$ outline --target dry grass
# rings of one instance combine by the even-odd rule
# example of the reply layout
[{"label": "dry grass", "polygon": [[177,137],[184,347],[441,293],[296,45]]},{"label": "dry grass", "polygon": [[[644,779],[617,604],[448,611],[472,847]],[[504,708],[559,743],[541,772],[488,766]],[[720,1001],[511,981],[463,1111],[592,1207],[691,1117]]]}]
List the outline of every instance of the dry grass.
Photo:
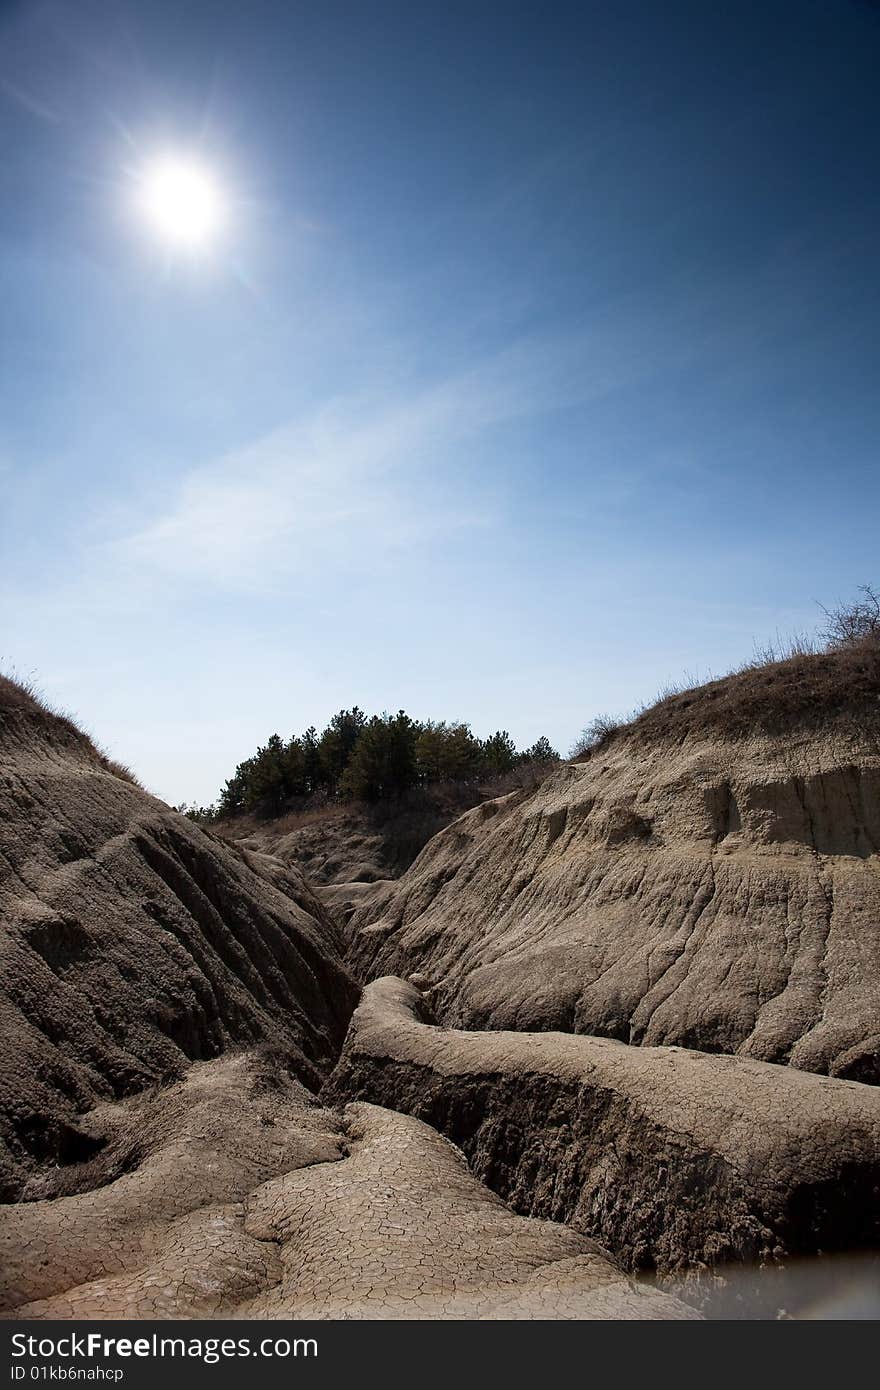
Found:
[{"label": "dry grass", "polygon": [[13,675],[0,672],[0,713],[15,711],[22,711],[32,714],[38,713],[60,717],[49,705],[39,692],[33,681]]},{"label": "dry grass", "polygon": [[105,771],[138,787],[143,786],[130,769],[107,755],[70,715],[53,707],[39,690],[33,680],[0,672],[0,721],[6,716],[23,716],[32,722],[38,722],[50,737],[76,741],[80,746],[85,746]]},{"label": "dry grass", "polygon": [[344,820],[355,803],[332,801],[326,798],[305,799],[302,807],[295,807],[274,818],[269,818],[249,812],[225,819],[207,821],[208,828],[228,841],[234,842],[256,832],[269,829],[273,836],[281,837],[312,825],[323,825]]},{"label": "dry grass", "polygon": [[880,635],[871,635],[856,641],[824,650],[814,650],[808,639],[800,638],[760,650],[744,666],[722,678],[666,692],[657,702],[616,725],[611,720],[593,744],[573,759],[582,762],[618,738],[646,743],[677,742],[689,735],[713,735],[736,739],[758,733],[782,733],[802,728],[820,729],[841,718],[880,727]]},{"label": "dry grass", "polygon": [[145,791],[144,785],[130,767],[123,763],[106,755],[98,747],[97,751],[103,767],[114,776],[119,778]]}]

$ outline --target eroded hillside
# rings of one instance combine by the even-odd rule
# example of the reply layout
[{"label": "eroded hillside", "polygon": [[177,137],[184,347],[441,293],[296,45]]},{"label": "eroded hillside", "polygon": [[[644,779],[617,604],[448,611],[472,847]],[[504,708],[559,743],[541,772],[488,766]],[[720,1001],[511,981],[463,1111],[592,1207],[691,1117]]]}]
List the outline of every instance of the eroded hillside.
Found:
[{"label": "eroded hillside", "polygon": [[53,716],[9,682],[0,687],[0,915],[0,1028],[5,1042],[0,1057],[0,1182],[8,1199],[45,1166],[75,1163],[94,1154],[96,1146],[77,1119],[89,1106],[180,1077],[190,1063],[238,1046],[269,1041],[299,1076],[315,1086],[336,1057],[357,993],[339,957],[336,928],[300,875],[264,856],[243,853],[193,825],[121,775],[69,721]]},{"label": "eroded hillside", "polygon": [[[0,1025],[9,1044],[0,1058],[0,1148],[6,1205],[0,1207],[1,1315],[35,1317],[694,1318],[694,1270],[786,1264],[795,1255],[874,1249],[880,1241],[880,1090],[876,1086],[880,1024],[880,680],[875,664],[847,677],[830,662],[808,698],[787,667],[773,690],[724,684],[666,702],[541,784],[477,806],[436,835],[398,881],[386,880],[386,845],[351,815],[222,840],[147,795],[75,728],[8,683],[0,684]],[[638,1270],[681,1276],[685,1302],[633,1278]],[[369,984],[352,1019],[359,991],[341,956],[346,940],[350,965]],[[297,866],[305,860],[323,882],[313,889]]]},{"label": "eroded hillside", "polygon": [[860,657],[847,652],[789,662],[666,700],[579,762],[563,766],[528,796],[514,795],[470,811],[434,838],[399,882],[385,887],[353,917],[349,959],[363,980],[385,973],[416,975],[442,1022],[467,1028],[560,1029],[648,1045],[669,1044],[740,1055],[867,1082],[880,1081],[880,646],[873,642]]}]

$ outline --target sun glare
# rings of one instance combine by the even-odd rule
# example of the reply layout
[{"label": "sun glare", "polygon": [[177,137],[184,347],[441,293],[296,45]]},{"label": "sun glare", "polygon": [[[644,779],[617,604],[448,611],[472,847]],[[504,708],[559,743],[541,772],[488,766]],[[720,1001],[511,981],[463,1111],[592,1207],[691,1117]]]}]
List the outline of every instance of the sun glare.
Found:
[{"label": "sun glare", "polygon": [[210,171],[196,163],[183,158],[167,158],[148,167],[142,178],[140,201],[141,209],[153,229],[164,241],[181,247],[204,248],[216,237],[224,222],[224,202],[219,188]]}]

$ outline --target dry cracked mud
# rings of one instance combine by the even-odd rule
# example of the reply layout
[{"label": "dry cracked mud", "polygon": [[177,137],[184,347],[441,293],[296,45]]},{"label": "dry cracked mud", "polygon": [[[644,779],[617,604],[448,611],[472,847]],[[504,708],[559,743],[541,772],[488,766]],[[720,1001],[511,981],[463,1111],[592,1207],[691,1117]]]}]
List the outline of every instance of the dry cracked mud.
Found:
[{"label": "dry cracked mud", "polygon": [[599,1239],[631,1268],[683,1269],[691,1265],[779,1259],[802,1252],[880,1245],[880,1089],[739,1058],[715,1056],[676,1048],[636,1048],[612,1040],[554,1033],[468,1032],[441,1028],[422,1021],[423,999],[413,984],[389,977],[367,985],[339,1063],[323,1093],[331,1099],[359,1097],[424,1119],[462,1147],[473,1171],[520,1212],[558,1220]]},{"label": "dry cracked mud", "polygon": [[0,1304],[5,1316],[40,1319],[237,1317],[256,1318],[692,1318],[698,1314],[675,1298],[637,1284],[594,1242],[559,1224],[516,1216],[472,1175],[455,1146],[418,1120],[370,1105],[353,1104],[336,1113],[321,1107],[300,1084],[260,1057],[241,1055],[193,1065],[184,1081],[151,1097],[104,1107],[87,1117],[94,1132],[103,1128],[123,1167],[137,1151],[138,1164],[100,1188],[65,1197],[6,1206],[0,1226]]}]

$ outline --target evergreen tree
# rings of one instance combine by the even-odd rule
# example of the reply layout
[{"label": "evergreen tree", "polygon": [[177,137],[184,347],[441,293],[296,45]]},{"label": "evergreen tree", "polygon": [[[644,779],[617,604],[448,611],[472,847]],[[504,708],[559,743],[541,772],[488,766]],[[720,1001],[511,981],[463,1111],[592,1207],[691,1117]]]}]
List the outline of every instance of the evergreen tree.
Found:
[{"label": "evergreen tree", "polygon": [[300,740],[300,744],[303,761],[303,790],[306,795],[314,794],[326,781],[322,757],[317,732],[315,726],[310,726]]},{"label": "evergreen tree", "polygon": [[247,805],[247,792],[248,778],[252,760],[247,760],[238,765],[232,778],[228,779],[220,793],[218,800],[218,813],[220,817],[233,817],[243,814]]},{"label": "evergreen tree", "polygon": [[367,725],[367,718],[357,705],[350,710],[341,710],[332,718],[320,737],[318,747],[324,783],[335,792],[347,768],[360,738]]},{"label": "evergreen tree", "polygon": [[520,754],[506,730],[498,730],[483,742],[475,737],[467,723],[439,721],[415,722],[402,710],[368,719],[358,705],[335,714],[319,738],[314,725],[285,744],[277,733],[239,765],[220,793],[216,808],[185,807],[187,813],[205,822],[238,816],[248,811],[265,816],[279,816],[295,799],[312,796],[320,790],[373,802],[398,796],[414,787],[446,782],[460,784],[506,774],[523,762],[547,765],[560,759],[544,735]]},{"label": "evergreen tree", "polygon": [[305,741],[293,735],[285,747],[281,761],[284,795],[286,800],[293,797],[307,795],[311,789],[309,785],[307,767],[307,751],[304,745]]},{"label": "evergreen tree", "polygon": [[252,760],[247,782],[246,803],[247,809],[268,816],[279,814],[283,809],[288,794],[287,785],[285,747],[278,733],[271,735],[265,747],[260,747]]},{"label": "evergreen tree", "polygon": [[529,762],[542,763],[556,762],[560,761],[560,754],[551,745],[546,736],[541,736],[533,745],[522,754],[522,759]]},{"label": "evergreen tree", "polygon": [[485,771],[490,775],[499,775],[511,771],[517,762],[517,751],[514,743],[506,730],[499,730],[482,742],[482,760]]},{"label": "evergreen tree", "polygon": [[449,725],[444,721],[437,723],[429,721],[420,727],[416,743],[416,749],[419,780],[425,782],[448,781],[470,781],[479,774],[481,759],[481,744],[474,737],[468,725],[461,723]]},{"label": "evergreen tree", "polygon": [[355,749],[340,783],[342,794],[372,802],[402,794],[415,785],[418,777],[416,750],[419,727],[401,709],[396,716],[385,715],[371,718],[359,736]]}]

